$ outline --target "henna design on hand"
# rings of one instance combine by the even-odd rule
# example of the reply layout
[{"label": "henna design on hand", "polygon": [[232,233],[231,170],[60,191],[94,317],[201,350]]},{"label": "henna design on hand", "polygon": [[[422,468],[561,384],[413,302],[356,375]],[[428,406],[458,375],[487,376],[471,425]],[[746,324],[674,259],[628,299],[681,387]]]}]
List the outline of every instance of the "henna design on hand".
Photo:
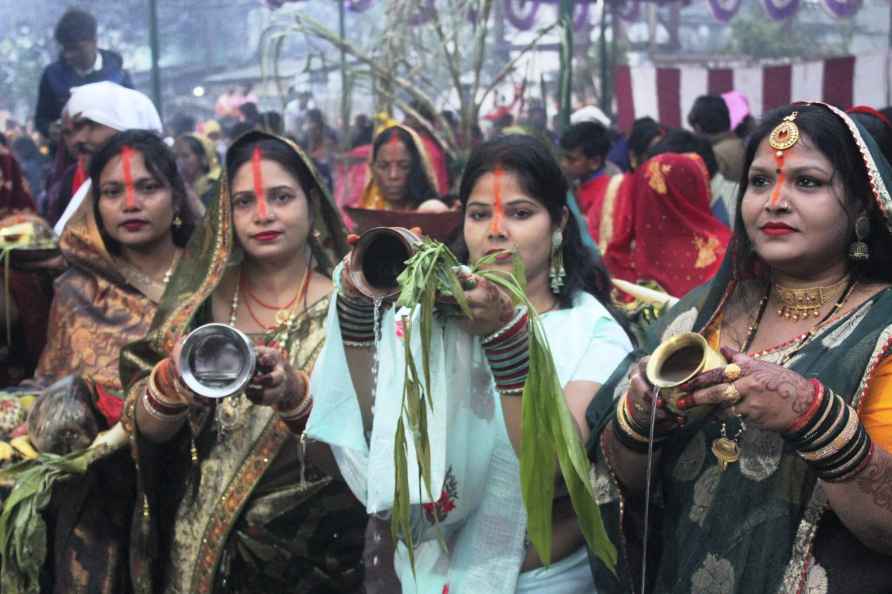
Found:
[{"label": "henna design on hand", "polygon": [[892,513],[892,462],[888,454],[878,448],[873,454],[873,458],[864,469],[855,479],[855,483],[859,490],[865,494],[870,496],[872,501],[876,506],[884,511]]}]

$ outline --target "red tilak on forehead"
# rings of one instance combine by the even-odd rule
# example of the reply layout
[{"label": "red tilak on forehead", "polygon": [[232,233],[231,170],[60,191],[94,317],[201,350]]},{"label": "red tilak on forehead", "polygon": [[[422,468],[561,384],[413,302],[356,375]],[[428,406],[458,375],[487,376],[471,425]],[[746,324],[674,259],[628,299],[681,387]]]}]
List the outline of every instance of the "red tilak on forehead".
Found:
[{"label": "red tilak on forehead", "polygon": [[785,174],[783,170],[784,160],[784,151],[778,150],[775,154],[776,172],[777,176],[775,181],[775,185],[770,197],[770,205],[772,208],[776,208],[780,200],[781,189],[785,181]]},{"label": "red tilak on forehead", "polygon": [[122,166],[126,193],[125,196],[125,206],[128,208],[135,208],[136,204],[135,199],[135,192],[131,164],[132,157],[134,152],[132,148],[125,145],[121,151]]},{"label": "red tilak on forehead", "polygon": [[502,184],[503,170],[498,165],[493,171],[493,192],[494,196],[493,213],[492,221],[490,227],[490,232],[494,234],[501,231],[504,214],[504,209],[502,195]]},{"label": "red tilak on forehead", "polygon": [[260,147],[255,147],[252,156],[252,170],[254,189],[258,207],[258,214],[260,218],[266,218],[268,215],[268,210],[264,185],[263,182],[261,165],[262,157],[262,152]]},{"label": "red tilak on forehead", "polygon": [[397,145],[400,141],[399,136],[396,130],[392,130],[388,139],[388,144],[389,146],[393,146]]}]

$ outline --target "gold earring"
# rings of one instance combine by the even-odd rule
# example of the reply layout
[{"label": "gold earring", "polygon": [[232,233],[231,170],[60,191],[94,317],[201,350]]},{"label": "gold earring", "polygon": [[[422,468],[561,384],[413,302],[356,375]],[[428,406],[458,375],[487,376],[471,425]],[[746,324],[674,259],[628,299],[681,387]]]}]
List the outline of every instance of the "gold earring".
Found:
[{"label": "gold earring", "polygon": [[849,247],[849,258],[855,261],[860,262],[868,260],[870,256],[869,248],[865,240],[869,236],[870,228],[870,223],[868,218],[865,214],[861,214],[856,219],[854,228],[856,239]]},{"label": "gold earring", "polygon": [[180,229],[181,225],[182,226],[183,222],[179,215],[176,215],[173,220],[172,225],[175,229]]}]

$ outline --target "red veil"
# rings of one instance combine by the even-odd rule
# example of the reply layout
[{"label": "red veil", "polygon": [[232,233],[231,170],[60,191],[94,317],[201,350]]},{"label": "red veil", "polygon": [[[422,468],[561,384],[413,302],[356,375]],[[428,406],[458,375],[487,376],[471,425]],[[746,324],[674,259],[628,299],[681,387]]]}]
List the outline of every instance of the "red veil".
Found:
[{"label": "red veil", "polygon": [[635,171],[628,209],[618,217],[617,228],[606,251],[605,262],[611,274],[617,278],[633,282],[654,281],[672,295],[679,297],[711,278],[719,268],[732,232],[712,214],[710,207],[709,175],[701,158],[694,154],[666,154],[654,156]]}]

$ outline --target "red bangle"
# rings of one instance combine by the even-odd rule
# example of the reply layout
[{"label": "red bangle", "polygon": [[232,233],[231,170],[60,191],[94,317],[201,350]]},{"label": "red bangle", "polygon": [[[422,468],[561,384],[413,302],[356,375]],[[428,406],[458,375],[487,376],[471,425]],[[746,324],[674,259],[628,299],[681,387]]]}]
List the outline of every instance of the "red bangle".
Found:
[{"label": "red bangle", "polygon": [[783,433],[795,433],[803,429],[813,418],[819,409],[825,395],[824,387],[817,379],[813,378],[809,380],[813,387],[813,397],[806,411],[795,420]]}]

